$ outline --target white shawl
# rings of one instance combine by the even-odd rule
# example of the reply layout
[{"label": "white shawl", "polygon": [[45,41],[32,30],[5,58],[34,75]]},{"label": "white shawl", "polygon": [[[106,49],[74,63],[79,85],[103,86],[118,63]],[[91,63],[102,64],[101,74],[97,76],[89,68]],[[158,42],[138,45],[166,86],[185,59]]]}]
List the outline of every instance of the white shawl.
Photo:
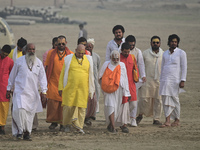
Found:
[{"label": "white shawl", "polygon": [[[92,99],[95,91],[94,79],[93,70],[93,63],[92,56],[86,55],[85,55],[87,58],[90,64],[89,73],[89,95]],[[63,88],[67,85],[68,77],[68,73],[70,66],[73,55],[76,55],[74,54],[69,54],[71,55],[67,55],[64,59],[65,67],[64,73]]]}]

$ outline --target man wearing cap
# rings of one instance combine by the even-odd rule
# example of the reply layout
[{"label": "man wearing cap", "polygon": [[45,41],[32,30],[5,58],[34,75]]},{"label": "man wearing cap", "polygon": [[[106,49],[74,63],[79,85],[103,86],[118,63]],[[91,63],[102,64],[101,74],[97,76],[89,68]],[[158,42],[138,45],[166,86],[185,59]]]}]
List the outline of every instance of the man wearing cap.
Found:
[{"label": "man wearing cap", "polygon": [[119,53],[121,49],[121,44],[125,42],[125,38],[123,38],[123,37],[125,30],[123,26],[121,25],[117,25],[113,27],[112,31],[114,35],[114,39],[108,42],[106,50],[106,54],[105,61],[109,61],[110,59],[111,52],[114,50],[117,50]]},{"label": "man wearing cap", "polygon": [[96,112],[99,112],[99,102],[100,90],[100,86],[98,82],[98,73],[100,69],[100,57],[97,53],[96,54],[93,50],[95,42],[93,38],[89,38],[87,41],[86,50],[87,50],[91,53],[93,61],[93,67],[94,77],[95,89],[95,93],[93,97],[93,99],[88,99],[87,114],[86,112],[85,124],[87,125],[91,125],[91,123],[90,119],[91,119],[95,120],[96,116]]},{"label": "man wearing cap", "polygon": [[9,75],[12,69],[14,63],[12,59],[8,57],[7,57],[11,51],[11,47],[8,45],[4,45],[0,52],[0,85],[0,134],[5,134],[5,132],[4,128],[6,124],[7,117],[9,109],[9,98],[6,98],[6,90],[7,88]]}]

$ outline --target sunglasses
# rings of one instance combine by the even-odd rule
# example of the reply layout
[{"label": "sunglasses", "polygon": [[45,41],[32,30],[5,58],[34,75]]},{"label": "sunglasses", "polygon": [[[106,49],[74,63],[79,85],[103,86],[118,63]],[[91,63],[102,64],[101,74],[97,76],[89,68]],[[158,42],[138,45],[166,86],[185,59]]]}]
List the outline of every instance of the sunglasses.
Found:
[{"label": "sunglasses", "polygon": [[159,42],[153,42],[153,44],[159,44]]},{"label": "sunglasses", "polygon": [[64,47],[65,43],[58,43],[59,46],[63,45]]}]

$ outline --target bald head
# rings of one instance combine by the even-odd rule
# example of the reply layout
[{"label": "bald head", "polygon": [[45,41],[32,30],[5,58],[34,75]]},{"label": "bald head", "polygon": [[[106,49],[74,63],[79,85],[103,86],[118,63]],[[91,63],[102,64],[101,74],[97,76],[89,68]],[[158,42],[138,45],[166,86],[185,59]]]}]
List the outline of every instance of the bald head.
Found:
[{"label": "bald head", "polygon": [[77,47],[75,51],[76,51],[76,57],[79,58],[83,58],[83,56],[85,53],[85,46],[83,44],[79,44],[78,46],[77,44]]}]

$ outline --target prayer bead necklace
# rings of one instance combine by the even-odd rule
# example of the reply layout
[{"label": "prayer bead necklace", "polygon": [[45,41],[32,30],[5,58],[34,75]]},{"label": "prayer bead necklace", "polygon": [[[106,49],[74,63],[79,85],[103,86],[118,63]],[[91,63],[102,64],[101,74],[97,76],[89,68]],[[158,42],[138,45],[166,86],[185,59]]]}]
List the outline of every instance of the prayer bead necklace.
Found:
[{"label": "prayer bead necklace", "polygon": [[83,59],[82,57],[81,61],[76,57],[78,64],[82,65]]},{"label": "prayer bead necklace", "polygon": [[65,49],[63,53],[58,52],[60,51],[56,52],[58,53],[59,60],[63,60],[61,59],[65,56],[66,52]]}]

